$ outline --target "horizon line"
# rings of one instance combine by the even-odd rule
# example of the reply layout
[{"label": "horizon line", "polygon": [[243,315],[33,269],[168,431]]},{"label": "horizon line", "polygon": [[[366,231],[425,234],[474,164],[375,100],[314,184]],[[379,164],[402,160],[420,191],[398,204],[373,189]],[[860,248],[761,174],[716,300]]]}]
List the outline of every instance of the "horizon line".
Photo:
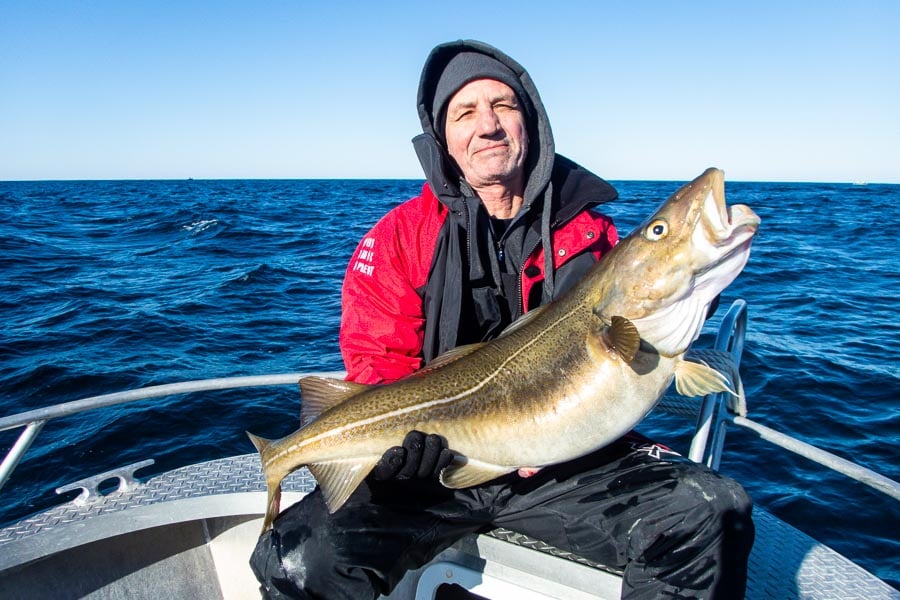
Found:
[{"label": "horizon line", "polygon": [[[131,182],[154,181],[264,181],[393,181],[426,182],[426,177],[355,177],[346,177],[121,177],[99,178],[61,178],[21,179],[8,179],[0,178],[0,183],[87,182]],[[900,185],[900,178],[896,181],[842,180],[773,179],[726,179],[726,182],[737,183],[799,183],[836,184],[862,186],[871,185]],[[689,181],[693,179],[603,177],[605,181],[650,182],[671,182]]]}]

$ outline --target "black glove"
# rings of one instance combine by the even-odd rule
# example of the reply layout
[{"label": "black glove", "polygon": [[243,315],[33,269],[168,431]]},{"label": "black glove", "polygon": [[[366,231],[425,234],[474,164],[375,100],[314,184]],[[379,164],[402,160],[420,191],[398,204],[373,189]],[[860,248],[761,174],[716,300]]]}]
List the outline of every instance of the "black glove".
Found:
[{"label": "black glove", "polygon": [[453,459],[453,452],[449,450],[445,439],[435,434],[426,434],[414,430],[407,434],[402,445],[389,448],[373,469],[371,475],[372,479],[383,481],[393,479],[399,480],[436,478],[442,469],[448,465]]}]

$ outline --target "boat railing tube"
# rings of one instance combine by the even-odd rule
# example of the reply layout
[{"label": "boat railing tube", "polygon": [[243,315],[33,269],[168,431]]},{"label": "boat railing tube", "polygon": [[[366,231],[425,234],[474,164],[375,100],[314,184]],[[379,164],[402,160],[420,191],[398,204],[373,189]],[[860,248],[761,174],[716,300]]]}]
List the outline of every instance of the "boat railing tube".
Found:
[{"label": "boat railing tube", "polygon": [[[737,399],[726,393],[715,393],[704,397],[699,413],[696,430],[691,443],[689,457],[696,462],[700,462],[716,470],[719,468],[728,425],[733,424],[756,434],[759,438],[833,470],[896,499],[900,501],[900,484],[872,470],[747,418],[747,404],[739,378]],[[739,369],[748,322],[748,305],[743,299],[736,299],[723,317],[713,348],[729,355],[736,373]]]},{"label": "boat railing tube", "polygon": [[259,387],[289,385],[295,385],[303,377],[308,376],[343,377],[345,373],[338,371],[319,372],[291,373],[204,379],[152,386],[138,389],[95,396],[37,409],[5,417],[0,417],[0,431],[21,427],[25,427],[0,464],[0,489],[5,484],[25,453],[30,447],[46,423],[54,419],[96,409],[152,398],[193,393],[203,391],[225,390],[246,387]]},{"label": "boat railing tube", "polygon": [[[697,418],[697,424],[688,455],[691,460],[718,469],[724,442],[723,420],[728,407],[725,393],[715,393],[704,396]],[[743,350],[748,318],[748,306],[744,299],[736,299],[729,308],[720,324],[713,349],[728,354],[733,365],[732,370],[738,374]],[[741,390],[735,408],[737,414],[746,415],[746,401]],[[737,377],[736,386],[741,385]]]},{"label": "boat railing tube", "polygon": [[735,415],[729,420],[733,423],[756,434],[759,438],[820,464],[888,495],[900,501],[900,483],[862,466],[761,424],[745,417]]},{"label": "boat railing tube", "polygon": [[[303,372],[205,379],[166,384],[85,398],[0,418],[0,431],[25,427],[0,464],[0,489],[6,483],[24,455],[50,420],[100,408],[159,397],[237,388],[296,385],[302,377],[315,376],[342,378],[347,374],[341,371]],[[741,389],[736,401],[724,393],[710,394],[704,398],[700,407],[689,456],[693,460],[718,469],[728,424],[733,424],[753,432],[761,439],[814,461],[899,500],[900,496],[900,484],[874,471],[746,418],[747,410],[746,402]],[[713,350],[729,353],[736,374],[739,367],[747,325],[747,304],[742,298],[734,301],[722,319]],[[739,376],[736,382],[740,387]]]}]

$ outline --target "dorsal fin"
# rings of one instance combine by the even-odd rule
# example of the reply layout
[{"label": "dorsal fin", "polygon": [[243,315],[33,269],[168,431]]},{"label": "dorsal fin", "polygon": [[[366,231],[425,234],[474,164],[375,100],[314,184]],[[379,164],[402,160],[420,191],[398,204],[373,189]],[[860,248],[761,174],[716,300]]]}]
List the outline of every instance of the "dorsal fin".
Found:
[{"label": "dorsal fin", "polygon": [[316,418],[324,411],[343,402],[348,398],[357,394],[371,386],[345,381],[340,379],[316,376],[303,377],[299,382],[301,390],[301,426],[305,426]]},{"label": "dorsal fin", "polygon": [[[485,343],[475,343],[457,347],[447,351],[435,358],[424,367],[412,375],[420,375],[445,366],[463,357],[476,351],[485,345]],[[532,310],[527,313],[508,326],[498,337],[503,337],[519,329],[536,318],[546,307],[546,305]]]},{"label": "dorsal fin", "polygon": [[484,343],[475,343],[456,347],[445,352],[435,358],[424,367],[413,374],[420,375],[445,366],[479,349],[485,345]]},{"label": "dorsal fin", "polygon": [[621,316],[616,315],[612,316],[610,325],[604,329],[602,335],[607,345],[612,348],[627,362],[632,361],[637,352],[640,345],[640,336],[634,324],[629,320]]},{"label": "dorsal fin", "polygon": [[549,305],[544,305],[531,310],[506,327],[502,332],[499,337],[502,337],[511,334],[511,333],[520,329],[537,318],[541,314],[546,310]]}]

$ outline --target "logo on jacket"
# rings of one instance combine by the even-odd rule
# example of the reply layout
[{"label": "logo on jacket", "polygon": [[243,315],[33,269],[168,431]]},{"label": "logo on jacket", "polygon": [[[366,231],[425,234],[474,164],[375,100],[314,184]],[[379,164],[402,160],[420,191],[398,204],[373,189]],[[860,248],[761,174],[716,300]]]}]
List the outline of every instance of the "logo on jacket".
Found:
[{"label": "logo on jacket", "polygon": [[352,270],[368,276],[372,276],[374,269],[374,263],[373,265],[375,238],[367,237],[361,242],[358,254]]}]

